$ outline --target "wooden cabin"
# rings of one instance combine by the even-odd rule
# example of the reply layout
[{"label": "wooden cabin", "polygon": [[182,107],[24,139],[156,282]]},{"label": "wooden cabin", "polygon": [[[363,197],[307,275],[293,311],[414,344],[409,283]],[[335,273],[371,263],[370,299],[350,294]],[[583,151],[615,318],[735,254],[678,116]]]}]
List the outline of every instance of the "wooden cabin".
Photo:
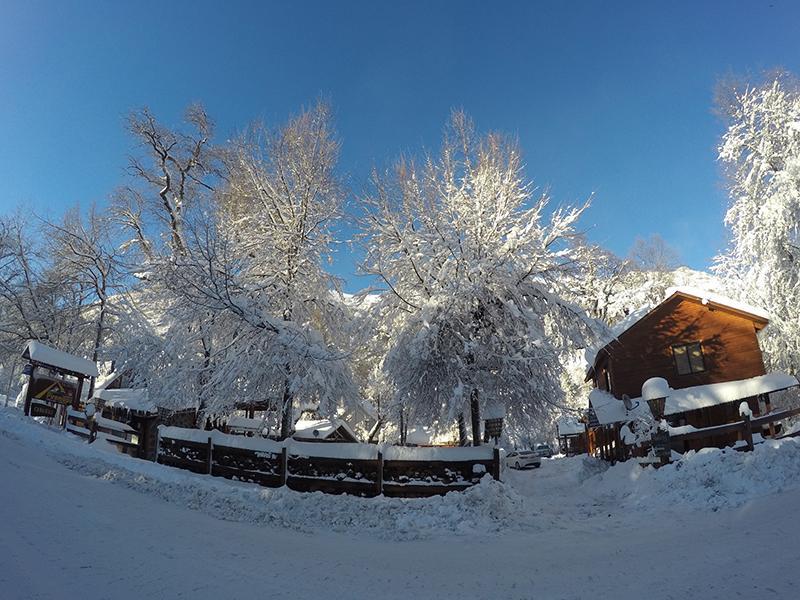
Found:
[{"label": "wooden cabin", "polygon": [[[766,374],[757,334],[768,325],[769,317],[764,311],[705,291],[691,288],[674,288],[664,301],[647,312],[624,323],[614,338],[597,351],[585,378],[595,386],[590,398],[589,415],[588,452],[614,461],[628,458],[630,451],[623,442],[621,435],[626,424],[642,416],[648,405],[640,399],[643,383],[654,376],[664,378],[675,393],[668,397],[665,417],[671,427],[691,427],[699,429],[738,421],[740,403],[746,400],[755,416],[771,409],[770,393],[799,385],[797,379],[787,374]],[[682,443],[673,449],[679,451],[711,446],[722,447],[736,443],[735,433]]]},{"label": "wooden cabin", "polygon": [[587,453],[587,448],[586,444],[587,436],[587,429],[586,424],[567,417],[562,417],[557,422],[557,435],[559,447],[559,452],[567,456],[573,456]]}]

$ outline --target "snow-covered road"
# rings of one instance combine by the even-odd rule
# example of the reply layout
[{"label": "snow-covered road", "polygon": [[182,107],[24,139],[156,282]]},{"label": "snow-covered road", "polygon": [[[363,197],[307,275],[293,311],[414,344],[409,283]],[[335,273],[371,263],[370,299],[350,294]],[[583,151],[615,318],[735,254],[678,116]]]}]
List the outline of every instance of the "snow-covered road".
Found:
[{"label": "snow-covered road", "polygon": [[[318,598],[501,598],[705,598],[798,597],[796,565],[800,564],[800,523],[796,517],[800,504],[798,489],[749,499],[735,508],[660,512],[613,510],[596,499],[585,502],[561,495],[558,461],[548,461],[542,470],[509,475],[513,486],[522,492],[520,526],[507,529],[445,532],[434,528],[427,539],[391,539],[356,525],[371,520],[369,500],[343,504],[352,514],[353,527],[326,531],[326,522],[306,523],[304,532],[266,522],[231,521],[218,518],[234,509],[205,504],[231,503],[231,497],[215,491],[231,484],[134,461],[132,480],[123,477],[117,461],[129,461],[94,451],[69,436],[6,418],[0,420],[0,594],[3,600],[45,598]],[[301,494],[285,493],[279,499],[286,514],[309,515]],[[153,494],[152,480],[162,473],[165,493]],[[186,493],[198,494],[198,511],[186,508]],[[384,502],[386,519],[402,505]],[[403,513],[425,523],[425,511]],[[77,459],[91,460],[95,462],[89,470],[78,466]],[[548,482],[538,499],[524,497]],[[59,450],[67,454],[80,446],[73,458],[53,454]],[[449,505],[441,504],[424,509],[434,513]],[[175,492],[175,480],[180,477],[181,496]],[[137,488],[135,478],[151,483]],[[253,486],[232,486],[253,491]]]}]

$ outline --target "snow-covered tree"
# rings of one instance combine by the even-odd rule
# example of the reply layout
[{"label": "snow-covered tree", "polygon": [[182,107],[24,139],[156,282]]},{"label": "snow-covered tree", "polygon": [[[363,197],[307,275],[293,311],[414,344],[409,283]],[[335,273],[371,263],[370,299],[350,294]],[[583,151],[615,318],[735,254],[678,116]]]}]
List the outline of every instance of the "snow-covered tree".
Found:
[{"label": "snow-covered tree", "polygon": [[212,142],[214,126],[202,107],[195,105],[187,108],[183,126],[167,128],[146,108],[130,114],[127,128],[137,146],[129,165],[130,181],[117,192],[112,202],[111,213],[129,240],[120,245],[128,270],[134,281],[125,297],[115,299],[119,304],[139,313],[123,319],[120,324],[126,336],[115,341],[115,357],[120,368],[133,367],[140,384],[148,386],[163,406],[175,408],[194,407],[205,413],[207,398],[201,394],[213,365],[214,340],[211,330],[215,322],[215,314],[186,302],[169,278],[174,272],[174,263],[187,255],[185,232],[191,214],[202,215],[204,206],[208,206],[219,177],[219,163]]},{"label": "snow-covered tree", "polygon": [[576,242],[574,227],[584,208],[550,209],[547,195],[534,198],[532,185],[524,176],[519,148],[512,142],[496,133],[479,138],[466,114],[455,112],[448,126],[439,156],[427,156],[421,166],[412,160],[401,160],[390,174],[374,177],[374,193],[366,200],[371,210],[365,222],[367,257],[363,269],[385,283],[382,329],[391,342],[383,367],[396,395],[416,423],[446,427],[467,413],[472,416],[472,435],[475,445],[481,442],[480,416],[504,416],[512,437],[546,428],[562,398],[559,353],[590,335],[589,321],[581,309],[561,299],[561,273],[583,257],[583,247]]},{"label": "snow-covered tree", "polygon": [[719,146],[719,158],[727,176],[730,204],[724,220],[730,231],[730,245],[716,260],[716,271],[726,279],[731,292],[748,302],[770,311],[771,322],[762,339],[765,357],[771,366],[796,372],[800,358],[800,89],[796,80],[781,74],[760,85],[746,85],[729,90],[720,109],[728,124]]},{"label": "snow-covered tree", "polygon": [[225,251],[236,274],[231,279],[241,292],[240,301],[229,307],[244,323],[269,322],[270,337],[259,342],[251,341],[261,354],[269,353],[270,373],[265,375],[273,387],[280,381],[281,436],[289,436],[293,424],[294,396],[316,396],[325,405],[330,398],[352,392],[352,385],[344,385],[350,374],[344,354],[336,348],[336,334],[343,322],[342,305],[335,297],[337,282],[323,269],[323,262],[330,255],[333,239],[332,228],[339,217],[344,195],[344,187],[336,172],[339,149],[328,105],[320,102],[311,109],[303,111],[278,130],[269,130],[262,125],[256,126],[224,152],[226,186],[220,191],[217,231],[218,239],[225,239]]},{"label": "snow-covered tree", "polygon": [[[93,362],[97,362],[103,345],[111,328],[113,317],[108,298],[118,291],[122,278],[119,268],[119,257],[109,220],[92,206],[85,217],[81,214],[78,206],[66,212],[61,222],[46,223],[44,229],[46,236],[46,247],[55,269],[72,285],[86,291],[82,304],[90,305],[83,314],[89,325],[91,341],[86,353]],[[94,391],[95,379],[90,378],[89,395]]]}]

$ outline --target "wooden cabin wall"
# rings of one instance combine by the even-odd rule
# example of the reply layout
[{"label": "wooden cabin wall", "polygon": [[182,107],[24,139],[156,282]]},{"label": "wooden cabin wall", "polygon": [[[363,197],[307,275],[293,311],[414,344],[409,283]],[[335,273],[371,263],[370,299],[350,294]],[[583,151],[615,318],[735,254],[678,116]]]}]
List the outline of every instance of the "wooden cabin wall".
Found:
[{"label": "wooden cabin wall", "polygon": [[[695,300],[678,296],[667,301],[624,333],[607,347],[608,354],[601,358],[595,370],[595,386],[605,389],[603,370],[607,368],[610,374],[611,393],[619,398],[626,394],[633,398],[640,396],[643,383],[651,377],[664,377],[674,389],[756,377],[765,373],[762,354],[759,347],[755,324],[751,319],[719,309],[711,308]],[[672,345],[701,341],[705,365],[703,372],[678,375],[672,353]]]}]

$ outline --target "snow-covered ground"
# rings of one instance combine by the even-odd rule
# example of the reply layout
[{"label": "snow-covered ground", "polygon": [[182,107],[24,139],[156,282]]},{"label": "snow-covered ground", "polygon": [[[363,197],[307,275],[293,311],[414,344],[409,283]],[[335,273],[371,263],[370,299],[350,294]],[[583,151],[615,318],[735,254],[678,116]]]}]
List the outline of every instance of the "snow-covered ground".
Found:
[{"label": "snow-covered ground", "polygon": [[799,597],[793,565],[799,564],[800,443],[792,440],[760,445],[751,453],[704,451],[657,471],[630,463],[610,467],[585,457],[545,460],[540,470],[504,473],[504,485],[488,480],[468,492],[421,500],[356,498],[275,490],[198,475],[132,459],[25,420],[16,411],[0,409],[0,598],[289,598],[333,597],[350,598],[651,598]]}]

